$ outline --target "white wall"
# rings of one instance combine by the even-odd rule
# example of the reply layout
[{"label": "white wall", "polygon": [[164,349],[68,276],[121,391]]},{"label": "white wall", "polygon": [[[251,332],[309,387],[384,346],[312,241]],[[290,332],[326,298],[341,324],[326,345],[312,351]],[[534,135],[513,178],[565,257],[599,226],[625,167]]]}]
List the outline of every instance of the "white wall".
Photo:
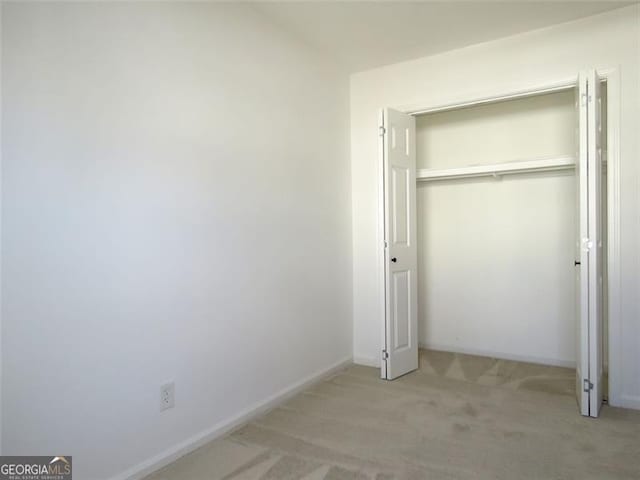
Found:
[{"label": "white wall", "polygon": [[[2,289],[1,285],[2,277],[0,270],[0,455],[4,452],[2,444],[3,417],[2,410],[3,405],[2,396],[3,392],[2,389],[2,374],[3,368],[2,349],[3,336],[2,327]],[[0,107],[2,103],[3,88],[2,87],[2,69],[1,54],[3,46],[2,25],[3,9],[0,4]],[[1,193],[2,189],[2,131],[2,116],[0,113],[0,212],[2,209],[2,197]],[[2,246],[2,218],[0,213],[0,269],[1,269],[2,260],[1,256]]]},{"label": "white wall", "polygon": [[422,168],[451,168],[575,154],[577,117],[575,109],[574,89],[554,93],[423,115],[416,116],[417,167]]},{"label": "white wall", "polygon": [[640,257],[637,247],[640,240],[640,224],[638,187],[640,178],[639,146],[637,133],[640,122],[640,30],[639,7],[635,5],[593,17],[433,56],[355,74],[351,78],[352,159],[354,279],[354,358],[361,363],[378,364],[381,346],[381,298],[379,261],[380,229],[377,223],[378,202],[377,125],[379,108],[422,104],[427,105],[444,104],[462,99],[491,96],[577,75],[580,69],[619,67],[621,84],[620,148],[621,248],[621,322],[612,326],[610,361],[621,367],[611,374],[611,388],[616,404],[640,407],[640,278]]},{"label": "white wall", "polygon": [[[16,3],[3,3],[2,43],[3,129],[2,236],[3,454],[72,454],[76,478],[102,479],[112,477],[201,434],[302,380],[352,357],[350,188],[348,77],[311,50],[270,25],[248,6],[193,3]],[[170,379],[176,382],[176,408],[159,413],[159,386]]]},{"label": "white wall", "polygon": [[[432,348],[569,366],[575,364],[575,201],[574,172],[566,171],[556,173],[507,175],[498,180],[483,178],[418,183],[417,194],[418,224],[418,261],[419,343]],[[450,168],[553,156],[574,155],[576,118],[573,91],[564,92],[420,116],[416,118],[417,168]]]}]

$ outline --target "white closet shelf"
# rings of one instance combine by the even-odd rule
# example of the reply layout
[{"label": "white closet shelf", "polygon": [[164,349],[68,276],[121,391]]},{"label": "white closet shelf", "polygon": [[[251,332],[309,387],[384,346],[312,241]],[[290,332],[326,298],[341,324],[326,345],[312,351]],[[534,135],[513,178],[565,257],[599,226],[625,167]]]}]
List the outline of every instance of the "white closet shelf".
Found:
[{"label": "white closet shelf", "polygon": [[575,158],[571,156],[560,157],[521,161],[455,168],[445,169],[417,169],[416,176],[417,181],[430,181],[488,176],[499,176],[508,174],[555,171],[571,169],[575,167]]}]

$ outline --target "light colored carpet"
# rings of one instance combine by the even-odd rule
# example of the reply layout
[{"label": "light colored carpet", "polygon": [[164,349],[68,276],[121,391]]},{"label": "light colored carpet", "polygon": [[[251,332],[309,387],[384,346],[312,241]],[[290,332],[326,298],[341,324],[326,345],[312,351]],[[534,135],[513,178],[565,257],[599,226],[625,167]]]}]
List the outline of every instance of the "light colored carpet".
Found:
[{"label": "light colored carpet", "polygon": [[573,394],[573,371],[498,360],[433,352],[421,352],[421,369],[392,382],[380,380],[378,369],[353,366],[320,383],[222,439],[214,441],[154,474],[147,480],[348,480],[533,479],[537,480],[566,479],[595,480],[640,478],[640,412],[604,407],[600,419],[590,419],[579,416]]},{"label": "light colored carpet", "polygon": [[419,359],[420,370],[424,373],[484,385],[490,385],[519,390],[537,391],[570,396],[575,399],[575,369],[534,364],[487,357],[421,349]]}]

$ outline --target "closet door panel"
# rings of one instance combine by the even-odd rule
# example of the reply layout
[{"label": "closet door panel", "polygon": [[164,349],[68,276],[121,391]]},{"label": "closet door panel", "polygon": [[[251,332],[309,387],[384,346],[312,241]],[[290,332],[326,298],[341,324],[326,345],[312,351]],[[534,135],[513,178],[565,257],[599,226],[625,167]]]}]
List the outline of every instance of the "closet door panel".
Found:
[{"label": "closet door panel", "polygon": [[409,185],[410,175],[409,169],[405,167],[397,167],[393,166],[391,172],[391,182],[390,187],[392,191],[391,198],[393,213],[392,236],[391,241],[394,246],[407,246],[410,234],[409,227],[409,206],[410,202],[409,195],[411,190]]},{"label": "closet door panel", "polygon": [[577,199],[576,197],[577,219],[576,246],[576,347],[576,397],[581,415],[589,416],[589,391],[584,386],[589,377],[589,274],[588,234],[589,236],[588,213],[588,130],[587,105],[588,101],[587,78],[586,74],[580,74],[578,84],[576,103],[578,123],[577,138],[576,185]]},{"label": "closet door panel", "polygon": [[581,74],[579,80],[579,95],[577,104],[579,109],[579,153],[576,168],[578,191],[578,229],[576,273],[578,301],[577,343],[578,351],[576,378],[576,392],[581,413],[586,416],[598,417],[603,397],[603,385],[602,378],[603,366],[602,351],[603,319],[604,315],[603,296],[602,181],[602,113],[600,89],[601,84],[596,72],[592,70]]},{"label": "closet door panel", "polygon": [[603,272],[602,203],[602,130],[601,83],[596,71],[589,71],[588,78],[589,101],[588,106],[588,181],[589,196],[588,200],[589,222],[589,357],[589,374],[591,385],[590,392],[590,416],[598,417],[603,396],[602,381],[603,364],[602,358],[603,300]]},{"label": "closet door panel", "polygon": [[394,332],[393,336],[394,342],[393,348],[394,352],[398,352],[403,349],[410,348],[411,329],[410,320],[411,311],[409,290],[410,292],[410,278],[411,272],[407,270],[392,273],[392,288],[391,297],[393,301],[392,307],[394,320]]},{"label": "closet door panel", "polygon": [[388,109],[383,114],[384,129],[383,152],[385,235],[385,342],[383,356],[383,378],[393,379],[418,368],[417,301],[416,181],[415,130],[415,117]]}]

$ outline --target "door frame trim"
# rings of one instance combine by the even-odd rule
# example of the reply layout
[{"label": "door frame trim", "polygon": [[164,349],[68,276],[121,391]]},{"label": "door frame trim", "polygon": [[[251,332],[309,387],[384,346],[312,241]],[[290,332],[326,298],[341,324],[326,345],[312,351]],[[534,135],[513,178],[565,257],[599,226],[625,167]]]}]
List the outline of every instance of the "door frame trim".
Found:
[{"label": "door frame trim", "polygon": [[[620,66],[607,66],[595,69],[597,73],[607,84],[607,265],[607,303],[608,347],[607,357],[608,365],[608,404],[615,406],[627,406],[622,390],[623,367],[622,354],[623,327],[621,318],[620,221],[620,146],[621,100]],[[551,79],[545,83],[526,84],[499,94],[493,92],[483,95],[453,98],[446,102],[439,104],[422,103],[388,107],[416,116],[423,114],[452,110],[572,89],[577,86],[579,71],[575,76]],[[378,153],[378,189],[377,238],[376,254],[378,261],[378,273],[379,305],[382,340],[383,349],[386,341],[385,322],[386,311],[385,298],[384,229],[384,188],[383,165],[384,159],[383,140],[380,139]],[[385,362],[379,361],[383,378]],[[378,125],[382,126],[382,110]]]}]

